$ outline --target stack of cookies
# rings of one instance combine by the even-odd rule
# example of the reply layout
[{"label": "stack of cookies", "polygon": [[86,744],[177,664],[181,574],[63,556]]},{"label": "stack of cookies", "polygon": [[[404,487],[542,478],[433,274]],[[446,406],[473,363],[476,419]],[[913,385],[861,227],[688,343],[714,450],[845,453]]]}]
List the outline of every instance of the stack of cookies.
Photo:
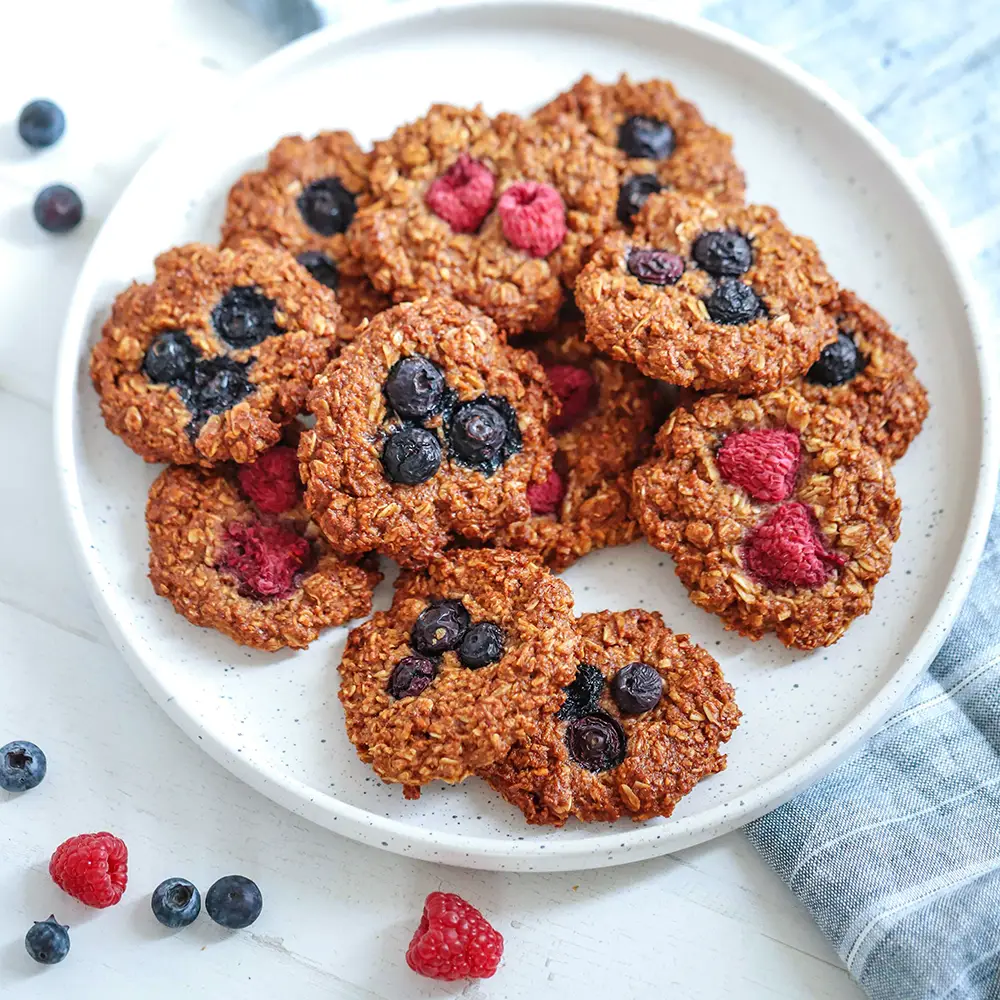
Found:
[{"label": "stack of cookies", "polygon": [[749,204],[731,142],[665,81],[601,83],[587,77],[528,118],[439,105],[365,152],[346,131],[281,139],[263,170],[240,177],[230,192],[219,244],[176,247],[156,259],[154,280],[120,293],[90,362],[106,425],[147,461],[170,463],[152,485],[147,508],[152,586],[189,620],[261,649],[304,648],[324,629],[369,614],[382,556],[401,565],[392,606],[350,632],[340,668],[347,732],[362,759],[413,798],[427,782],[480,776],[535,823],[665,817],[696,782],[726,766],[721,750],[741,716],[716,660],[653,613],[631,609],[575,616],[571,591],[556,574],[593,550],[641,539],[670,554],[693,602],[752,640],[770,632],[799,650],[831,644],[872,605],[874,585],[888,570],[901,516],[891,468],[919,431],[929,407],[910,352],[881,316],[832,278],[812,241],[789,231],[773,208]]}]

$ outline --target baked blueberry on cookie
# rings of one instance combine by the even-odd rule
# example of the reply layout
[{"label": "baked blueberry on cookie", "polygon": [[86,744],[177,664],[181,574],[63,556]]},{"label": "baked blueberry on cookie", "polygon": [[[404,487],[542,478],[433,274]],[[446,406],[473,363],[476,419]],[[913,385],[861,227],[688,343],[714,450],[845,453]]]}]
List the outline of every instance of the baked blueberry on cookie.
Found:
[{"label": "baked blueberry on cookie", "polygon": [[666,192],[651,196],[637,216],[633,232],[612,232],[600,242],[576,283],[576,300],[585,318],[588,339],[616,359],[631,361],[647,374],[678,386],[752,394],[777,388],[806,372],[836,335],[835,323],[827,308],[838,292],[812,241],[788,232],[774,209],[764,206],[733,207]]},{"label": "baked blueberry on cookie", "polygon": [[553,323],[564,296],[562,282],[571,288],[588,244],[614,225],[619,175],[625,160],[620,152],[595,140],[580,123],[569,119],[544,127],[504,113],[492,119],[482,111],[435,104],[425,117],[398,129],[390,139],[375,144],[370,175],[372,201],[357,211],[350,233],[351,246],[377,288],[401,302],[426,295],[449,295],[488,314],[508,333],[546,329]]},{"label": "baked blueberry on cookie", "polygon": [[538,552],[555,571],[563,570],[591,550],[629,543],[642,535],[630,511],[631,476],[635,467],[647,457],[652,445],[659,410],[656,386],[632,366],[600,355],[583,337],[582,322],[565,319],[550,336],[532,346],[538,355],[552,389],[562,406],[549,424],[557,449],[550,478],[527,489],[532,516],[496,531],[492,545]]},{"label": "baked blueberry on cookie", "polygon": [[633,610],[582,615],[576,624],[580,639],[576,679],[566,688],[561,706],[550,714],[525,738],[518,741],[503,760],[480,773],[503,797],[523,811],[528,823],[562,825],[573,815],[583,821],[614,821],[625,815],[637,820],[670,815],[679,800],[703,778],[723,770],[727,762],[719,747],[729,739],[741,719],[732,688],[724,679],[718,663],[705,650],[667,628],[659,614]]},{"label": "baked blueberry on cookie", "polygon": [[926,391],[915,374],[916,362],[904,340],[893,333],[887,321],[852,292],[843,290],[830,307],[838,328],[838,339],[823,349],[818,359],[796,386],[807,400],[839,406],[848,409],[861,427],[863,440],[890,461],[900,459],[919,432],[929,409]]},{"label": "baked blueberry on cookie", "polygon": [[378,315],[316,381],[307,404],[316,418],[315,428],[302,435],[299,454],[306,486],[306,505],[334,547],[343,552],[378,551],[407,566],[425,565],[458,538],[486,541],[498,527],[529,516],[528,487],[545,482],[551,472],[554,443],[547,428],[554,407],[544,372],[532,353],[507,347],[490,318],[451,299],[431,298],[397,306]]},{"label": "baked blueberry on cookie", "polygon": [[517,739],[532,731],[541,719],[557,711],[563,699],[562,687],[572,680],[577,664],[571,590],[526,554],[497,550],[461,550],[432,563],[426,571],[402,574],[390,610],[378,613],[350,633],[340,667],[340,698],[345,710],[348,735],[359,753],[385,781],[401,783],[411,789],[436,779],[454,783],[500,759]]},{"label": "baked blueberry on cookie", "polygon": [[156,593],[171,600],[176,610],[195,625],[215,628],[241,644],[272,651],[283,647],[304,648],[324,629],[370,613],[373,590],[381,578],[370,559],[350,559],[334,553],[304,509],[294,441],[270,449],[248,465],[224,464],[210,470],[172,465],[162,472],[151,487],[146,512],[150,546],[150,578]]},{"label": "baked blueberry on cookie", "polygon": [[237,246],[250,238],[289,250],[317,281],[335,290],[345,321],[354,327],[388,306],[388,300],[374,289],[356,260],[348,253],[346,232],[360,204],[367,198],[370,155],[361,150],[350,133],[343,131],[327,131],[309,139],[299,136],[286,136],[271,150],[265,169],[243,175],[230,190],[222,232],[223,246]]},{"label": "baked blueberry on cookie", "polygon": [[617,210],[619,221],[628,226],[649,195],[665,188],[739,204],[744,199],[744,177],[733,156],[731,138],[706,123],[695,106],[679,97],[671,83],[660,79],[635,83],[623,74],[615,84],[603,84],[586,74],[571,88],[540,109],[533,117],[543,123],[552,123],[567,115],[582,122],[600,142],[618,148],[628,158],[620,189]]},{"label": "baked blueberry on cookie", "polygon": [[639,521],[650,543],[673,556],[677,573],[695,604],[718,615],[727,627],[755,640],[772,630],[786,645],[808,650],[836,642],[855,618],[871,610],[874,586],[890,567],[892,546],[899,534],[900,508],[891,471],[885,460],[861,439],[861,430],[845,410],[808,402],[790,387],[751,400],[721,395],[705,396],[687,409],[675,410],[657,436],[658,455],[636,470],[632,496]]},{"label": "baked blueberry on cookie", "polygon": [[90,372],[106,425],[146,461],[209,465],[228,460],[247,463],[280,440],[283,429],[300,411],[313,378],[340,348],[341,317],[333,292],[317,283],[284,251],[253,249],[232,250],[191,243],[158,256],[152,284],[134,284],[119,295],[90,358]]}]

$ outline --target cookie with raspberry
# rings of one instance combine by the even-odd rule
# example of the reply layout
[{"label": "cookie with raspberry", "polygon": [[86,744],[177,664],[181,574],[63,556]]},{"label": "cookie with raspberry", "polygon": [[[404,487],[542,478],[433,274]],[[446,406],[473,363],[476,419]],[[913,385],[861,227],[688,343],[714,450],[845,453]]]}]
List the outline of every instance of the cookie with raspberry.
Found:
[{"label": "cookie with raspberry", "polygon": [[373,589],[381,579],[372,559],[350,559],[334,552],[303,507],[293,438],[245,465],[225,464],[210,470],[172,465],[162,472],[150,489],[146,512],[150,546],[149,575],[156,593],[171,600],[175,610],[194,624],[219,630],[240,644],[271,651],[285,647],[306,648],[322,630],[370,613]]},{"label": "cookie with raspberry", "polygon": [[624,155],[594,139],[582,124],[568,119],[544,127],[504,113],[492,119],[481,110],[434,105],[426,116],[397,130],[392,137],[375,145],[370,176],[372,203],[359,209],[349,234],[351,245],[376,287],[400,302],[427,295],[449,295],[488,314],[508,333],[547,329],[554,321],[564,296],[562,282],[571,288],[589,243],[614,225],[618,182]]},{"label": "cookie with raspberry", "polygon": [[283,137],[269,153],[266,168],[243,175],[230,190],[222,230],[222,245],[231,247],[255,239],[290,251],[315,279],[335,291],[346,322],[355,327],[390,305],[387,298],[376,291],[356,260],[348,253],[346,232],[358,208],[367,199],[370,158],[347,131],[325,131],[310,139],[297,135]]},{"label": "cookie with raspberry", "polygon": [[533,353],[508,347],[490,318],[451,299],[431,298],[400,305],[378,315],[343,354],[316,380],[307,405],[316,418],[315,427],[303,435],[299,453],[307,488],[306,505],[334,547],[343,552],[379,551],[406,566],[425,565],[458,538],[486,541],[498,527],[529,516],[528,487],[548,479],[555,445],[547,429],[553,406],[545,374]]},{"label": "cookie with raspberry", "polygon": [[189,243],[158,256],[152,284],[134,284],[119,295],[90,358],[90,373],[107,427],[147,461],[209,465],[228,460],[247,463],[280,440],[283,428],[301,411],[312,380],[340,349],[342,321],[334,294],[316,282],[286,251],[247,249],[234,250]]},{"label": "cookie with raspberry", "polygon": [[650,543],[673,556],[677,573],[695,604],[719,616],[727,627],[755,640],[773,631],[784,644],[806,650],[835,643],[855,618],[871,610],[874,586],[890,568],[892,547],[899,534],[900,506],[889,464],[872,448],[862,442],[860,429],[845,409],[808,403],[795,389],[789,387],[752,399],[710,394],[671,415],[657,436],[659,454],[637,469],[633,483],[633,501],[639,522]]},{"label": "cookie with raspberry", "polygon": [[745,192],[744,176],[733,155],[731,137],[707,124],[696,107],[680,97],[670,82],[656,79],[636,83],[623,74],[615,84],[602,84],[588,74],[534,114],[535,120],[548,124],[568,115],[582,122],[600,142],[618,148],[628,158],[618,204],[619,220],[627,225],[649,195],[664,188],[729,202],[742,203]]},{"label": "cookie with raspberry", "polygon": [[658,613],[632,610],[582,615],[577,624],[580,641],[577,677],[566,689],[563,704],[524,739],[518,741],[503,760],[480,773],[498,793],[522,811],[529,823],[561,826],[573,815],[581,821],[614,821],[625,815],[637,820],[670,815],[677,804],[701,779],[725,769],[726,758],[719,748],[734,732],[742,714],[716,660],[686,636],[673,634]]},{"label": "cookie with raspberry", "polygon": [[572,680],[577,662],[571,591],[528,554],[486,549],[458,551],[434,562],[425,571],[406,573],[398,580],[392,606],[350,632],[340,667],[340,698],[345,710],[348,735],[362,760],[369,762],[384,781],[404,784],[412,798],[415,789],[433,779],[456,783],[503,757],[514,742],[532,732],[544,718],[558,710],[563,698],[562,687]]},{"label": "cookie with raspberry", "polygon": [[862,439],[891,461],[899,460],[920,431],[929,409],[926,390],[915,374],[916,362],[905,341],[894,333],[885,318],[850,291],[842,290],[830,307],[838,328],[838,339],[823,349],[818,359],[796,386],[803,396],[810,401],[836,405],[849,410],[862,429]]},{"label": "cookie with raspberry", "polygon": [[606,358],[584,340],[581,321],[564,320],[553,335],[533,345],[562,408],[549,424],[557,447],[553,469],[545,483],[531,485],[527,490],[532,516],[501,529],[492,537],[492,545],[538,552],[553,570],[562,571],[591,550],[629,543],[642,535],[630,511],[631,476],[635,467],[647,457],[652,445],[660,405],[655,385],[632,366]]},{"label": "cookie with raspberry", "polygon": [[613,357],[634,363],[646,374],[678,386],[752,394],[780,387],[808,370],[825,346],[836,339],[836,328],[827,308],[838,292],[813,242],[788,231],[773,208],[762,206],[734,207],[667,192],[651,196],[636,218],[633,233],[615,232],[602,239],[577,281],[576,300],[585,317],[588,339]]}]

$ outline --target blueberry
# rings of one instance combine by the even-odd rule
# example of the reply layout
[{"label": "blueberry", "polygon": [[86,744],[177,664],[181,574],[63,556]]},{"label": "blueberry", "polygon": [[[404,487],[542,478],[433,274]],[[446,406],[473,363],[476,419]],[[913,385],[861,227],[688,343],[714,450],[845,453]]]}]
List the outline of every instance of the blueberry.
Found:
[{"label": "blueberry", "polygon": [[33,960],[41,964],[54,965],[65,959],[70,949],[70,940],[67,926],[59,924],[52,914],[47,920],[34,923],[25,936],[24,942],[26,950]]},{"label": "blueberry", "polygon": [[711,275],[718,277],[736,277],[747,272],[752,265],[752,250],[749,240],[739,232],[721,231],[709,231],[697,237],[692,249],[692,255],[696,263]]},{"label": "blueberry", "polygon": [[321,235],[328,237],[346,231],[353,217],[356,209],[355,196],[345,188],[339,178],[331,176],[313,182],[298,196],[297,205],[302,216],[309,227]]},{"label": "blueberry", "polygon": [[812,383],[828,387],[840,385],[850,380],[864,368],[866,359],[858,351],[853,339],[841,330],[836,341],[826,346],[822,351],[819,358],[808,371],[807,378]]},{"label": "blueberry", "polygon": [[482,396],[475,400],[465,402],[456,407],[450,422],[448,437],[452,452],[458,462],[476,469],[487,475],[492,475],[506,459],[521,449],[521,437],[515,412],[505,398],[491,396]]},{"label": "blueberry", "polygon": [[63,234],[74,229],[83,219],[83,204],[77,192],[66,185],[56,184],[45,188],[37,195],[33,208],[34,218],[41,227],[50,233]]},{"label": "blueberry", "polygon": [[611,693],[619,709],[625,714],[641,714],[654,708],[659,701],[663,691],[663,677],[652,665],[640,662],[631,662],[616,673],[610,685]]},{"label": "blueberry", "polygon": [[642,174],[629,177],[621,186],[617,203],[617,218],[625,225],[629,224],[651,195],[660,192],[663,188],[654,174]]},{"label": "blueberry", "polygon": [[395,413],[403,419],[422,420],[440,412],[444,398],[445,380],[441,369],[426,357],[419,355],[412,355],[398,360],[390,369],[385,386],[386,396]]},{"label": "blueberry", "polygon": [[674,150],[676,143],[675,134],[670,125],[652,117],[637,115],[627,119],[619,128],[618,145],[629,157],[659,160],[669,157]]},{"label": "blueberry", "polygon": [[622,763],[626,754],[626,736],[620,724],[612,717],[602,712],[597,712],[569,721],[565,738],[570,757],[579,765],[592,772],[601,772],[611,770]]},{"label": "blueberry", "polygon": [[712,320],[719,324],[734,325],[748,323],[764,313],[761,301],[750,286],[740,281],[728,280],[720,283],[705,302],[707,310]]},{"label": "blueberry", "polygon": [[62,136],[65,129],[65,116],[60,107],[51,101],[42,99],[30,102],[21,110],[18,120],[18,132],[22,140],[29,146],[36,149],[41,149],[54,145]]},{"label": "blueberry", "polygon": [[26,741],[14,741],[0,748],[0,788],[9,792],[22,792],[35,788],[45,777],[47,769],[47,761],[44,752],[34,744]]},{"label": "blueberry", "polygon": [[424,656],[416,655],[411,655],[402,658],[393,669],[390,675],[387,686],[388,693],[394,698],[398,699],[418,695],[430,685],[437,673],[437,666],[434,661]]},{"label": "blueberry", "polygon": [[626,262],[627,270],[643,283],[663,286],[675,284],[684,272],[685,267],[682,258],[678,255],[665,250],[655,249],[631,249]]},{"label": "blueberry", "polygon": [[335,262],[326,253],[314,251],[307,251],[297,256],[297,262],[305,268],[315,280],[333,290],[337,289],[339,282],[339,273]]},{"label": "blueberry", "polygon": [[460,600],[444,600],[433,603],[418,616],[411,631],[411,645],[417,652],[429,656],[436,656],[459,647],[470,626],[470,616]]},{"label": "blueberry", "polygon": [[504,654],[505,635],[497,625],[487,622],[481,622],[470,627],[464,637],[458,650],[458,655],[463,666],[473,669],[478,669],[500,660]]},{"label": "blueberry", "polygon": [[185,331],[169,330],[158,334],[147,350],[143,361],[142,370],[153,383],[173,383],[189,380],[193,374],[198,353]]},{"label": "blueberry", "polygon": [[201,911],[201,897],[197,888],[188,880],[175,877],[162,881],[154,891],[151,898],[151,908],[154,916],[163,925],[171,929],[186,927],[195,921]]},{"label": "blueberry", "polygon": [[425,482],[434,476],[440,467],[442,452],[440,441],[434,433],[423,428],[411,425],[404,425],[390,435],[383,449],[382,462],[386,477],[393,482],[406,485],[414,485]]},{"label": "blueberry", "polygon": [[221,413],[231,408],[254,391],[254,387],[247,377],[248,365],[224,356],[196,361],[193,379],[188,383],[182,383],[178,387],[194,417],[194,423],[199,430],[210,415]]},{"label": "blueberry", "polygon": [[212,323],[219,337],[235,349],[247,348],[263,342],[266,338],[284,333],[274,319],[275,302],[254,287],[236,286],[225,293],[212,312]]},{"label": "blueberry", "polygon": [[232,929],[240,929],[252,925],[259,917],[262,907],[262,895],[257,885],[250,879],[240,875],[231,875],[220,878],[209,889],[205,898],[205,909],[211,919],[222,926]]},{"label": "blueberry", "polygon": [[589,664],[579,664],[575,680],[565,688],[566,697],[556,716],[558,719],[567,720],[575,719],[597,710],[598,702],[605,683],[604,675],[594,666]]}]

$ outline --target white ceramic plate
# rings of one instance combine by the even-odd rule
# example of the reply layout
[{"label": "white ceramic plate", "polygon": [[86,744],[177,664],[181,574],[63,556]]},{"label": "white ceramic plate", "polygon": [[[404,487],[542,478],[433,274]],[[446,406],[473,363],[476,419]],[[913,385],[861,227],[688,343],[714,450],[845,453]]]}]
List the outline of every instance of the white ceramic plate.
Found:
[{"label": "white ceramic plate", "polygon": [[[985,361],[963,283],[926,200],[881,138],[830,92],[772,54],[707,23],[681,23],[612,4],[498,3],[400,9],[385,20],[317,33],[263,62],[209,107],[192,108],[188,121],[144,166],[109,216],[83,269],[68,318],[59,369],[56,422],[58,462],[68,508],[94,598],[114,638],[154,697],[189,735],[249,784],[295,811],[349,837],[411,856],[477,867],[546,870],[594,867],[649,857],[716,836],[769,809],[830,767],[886,716],[942,642],[968,586],[983,541],[996,468]],[[588,71],[610,80],[625,69],[636,78],[668,76],[734,139],[754,200],[777,204],[791,228],[816,238],[834,274],[884,311],[913,345],[934,404],[928,426],[896,471],[904,507],[903,534],[870,616],[856,623],[835,647],[808,655],[787,651],[771,638],[754,645],[724,632],[716,619],[691,606],[666,557],[642,544],[590,556],[566,573],[580,611],[638,606],[660,610],[675,629],[688,631],[718,657],[738,693],[745,720],[729,745],[729,769],[699,785],[670,820],[538,830],[479,783],[428,788],[419,803],[406,802],[397,787],[384,786],[357,760],[344,732],[335,671],[347,630],[332,630],[305,653],[268,654],[246,651],[214,632],[193,628],[153,594],[146,578],[145,495],[157,469],[145,465],[104,429],[86,374],[86,358],[113,297],[133,277],[147,278],[156,252],[191,239],[215,239],[228,186],[284,133],[345,127],[367,143],[440,101],[527,112]]]}]

